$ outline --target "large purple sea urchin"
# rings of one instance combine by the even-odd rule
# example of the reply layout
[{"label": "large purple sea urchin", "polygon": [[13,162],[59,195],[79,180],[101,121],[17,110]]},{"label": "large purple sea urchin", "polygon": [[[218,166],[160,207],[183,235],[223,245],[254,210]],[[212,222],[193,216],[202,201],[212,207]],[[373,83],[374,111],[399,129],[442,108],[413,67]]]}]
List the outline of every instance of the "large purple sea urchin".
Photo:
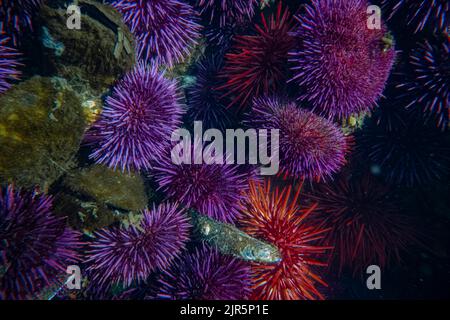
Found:
[{"label": "large purple sea urchin", "polygon": [[152,161],[158,159],[170,142],[171,132],[180,125],[183,111],[179,101],[179,95],[176,82],[164,78],[162,73],[158,72],[155,66],[150,67],[140,63],[133,71],[118,82],[112,95],[107,98],[105,107],[100,118],[91,129],[87,137],[87,141],[95,145],[95,149],[91,156],[98,163],[105,164],[112,168],[120,167],[123,171],[128,170],[150,168]]},{"label": "large purple sea urchin", "polygon": [[159,63],[171,66],[175,63],[181,62],[184,57],[189,54],[190,50],[195,44],[200,35],[200,25],[196,23],[195,11],[190,5],[181,1],[173,0],[118,0],[113,2],[113,6],[123,14],[125,22],[129,26],[136,37],[139,44],[138,49],[138,54],[141,59],[154,59]]},{"label": "large purple sea urchin", "polygon": [[207,19],[209,23],[215,23],[222,27],[234,23],[241,24],[247,20],[251,19],[255,13],[255,9],[258,4],[259,0],[197,0],[197,5],[199,8],[202,15]]},{"label": "large purple sea urchin", "polygon": [[156,167],[154,171],[155,177],[161,189],[172,199],[178,200],[187,207],[191,207],[203,214],[224,222],[234,222],[239,215],[240,204],[243,199],[243,194],[248,188],[248,178],[252,178],[252,172],[240,172],[238,165],[220,164],[175,164],[169,159],[161,162],[160,166]]},{"label": "large purple sea urchin", "polygon": [[17,45],[18,41],[18,36],[26,29],[31,29],[32,25],[31,18],[33,13],[36,12],[39,7],[43,1],[41,0],[0,0],[0,28],[1,34],[6,34],[12,37],[14,45]]},{"label": "large purple sea urchin", "polygon": [[291,68],[295,75],[293,79],[301,86],[303,90],[299,98],[310,102],[315,111],[331,118],[344,118],[354,113],[370,110],[381,95],[396,55],[391,40],[384,25],[379,29],[368,29],[367,0],[313,0],[311,5],[306,6],[304,15],[296,17],[298,24],[292,35],[296,38],[296,49],[290,52]]},{"label": "large purple sea urchin", "polygon": [[159,280],[160,286],[158,298],[165,299],[213,300],[239,300],[248,298],[251,292],[250,285],[250,268],[244,262],[230,256],[221,255],[216,249],[212,249],[204,245],[201,248],[197,248],[195,252],[191,254],[187,253],[173,263],[170,269],[164,271]]},{"label": "large purple sea urchin", "polygon": [[16,80],[20,77],[20,72],[16,69],[19,65],[18,61],[16,60],[19,54],[16,50],[7,46],[9,39],[0,37],[0,94],[7,90],[11,87],[10,80]]},{"label": "large purple sea urchin", "polygon": [[87,263],[90,263],[89,270],[93,276],[92,280],[100,285],[121,284],[126,288],[135,281],[145,280],[152,271],[159,270],[166,268],[174,258],[179,255],[187,240],[190,226],[184,210],[179,208],[178,204],[164,203],[150,210],[144,210],[142,220],[139,226],[132,225],[128,228],[116,228],[104,229],[96,232],[96,239],[90,246]]},{"label": "large purple sea urchin", "polygon": [[255,127],[261,129],[280,129],[279,151],[280,157],[280,171],[285,174],[294,177],[310,179],[319,179],[328,177],[337,172],[344,165],[349,140],[338,127],[328,120],[316,115],[309,111],[298,108],[295,103],[286,103],[274,98],[260,98],[254,100],[253,109],[251,113],[249,122]]},{"label": "large purple sea urchin", "polygon": [[80,234],[65,227],[65,219],[54,216],[51,211],[52,203],[52,198],[44,195],[16,191],[10,186],[4,190],[0,189],[0,298],[11,299],[21,299],[30,298],[33,294],[54,281],[60,272],[65,274],[67,266],[79,262],[77,251],[81,245],[79,241]]}]

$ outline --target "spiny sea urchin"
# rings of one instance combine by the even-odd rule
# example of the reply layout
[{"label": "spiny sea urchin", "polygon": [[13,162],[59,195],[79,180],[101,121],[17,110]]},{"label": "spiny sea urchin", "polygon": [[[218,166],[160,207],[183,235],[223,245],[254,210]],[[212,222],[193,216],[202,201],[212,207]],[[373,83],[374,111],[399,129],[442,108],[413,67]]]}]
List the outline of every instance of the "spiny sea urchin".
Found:
[{"label": "spiny sea urchin", "polygon": [[65,219],[56,217],[52,212],[52,197],[21,191],[16,191],[12,185],[0,190],[0,269],[4,269],[0,273],[0,297],[7,299],[26,299],[54,281],[60,273],[65,274],[67,266],[79,262],[79,256],[77,251],[81,246],[79,233],[66,228]]},{"label": "spiny sea urchin", "polygon": [[315,111],[330,118],[346,118],[352,114],[370,110],[374,106],[381,95],[395,58],[395,52],[392,39],[383,24],[381,29],[369,29],[367,23],[368,18],[367,13],[368,2],[364,0],[313,0],[311,5],[306,5],[305,14],[297,17],[297,26],[292,35],[295,39],[296,48],[290,52],[291,69],[294,74],[293,79],[301,88],[299,99],[309,101]]},{"label": "spiny sea urchin", "polygon": [[34,12],[36,12],[40,5],[42,4],[43,0],[0,0],[0,33],[5,34],[12,37],[15,47],[19,41],[18,39],[21,33],[23,33],[27,29],[32,29],[32,23],[31,18]]},{"label": "spiny sea urchin", "polygon": [[151,167],[153,161],[157,160],[169,145],[172,132],[180,125],[183,111],[179,101],[179,94],[176,82],[164,78],[163,74],[158,72],[155,66],[150,66],[140,63],[135,69],[118,82],[111,96],[106,99],[106,104],[99,119],[93,126],[86,137],[86,141],[94,146],[94,152],[89,156],[99,163],[104,164],[112,168],[119,168],[123,171],[146,169]]},{"label": "spiny sea urchin", "polygon": [[280,189],[276,188],[272,189],[270,181],[263,184],[251,183],[248,198],[242,209],[244,215],[240,221],[246,232],[255,237],[269,242],[278,247],[282,257],[281,263],[273,264],[254,264],[252,268],[253,290],[252,297],[256,299],[273,300],[324,299],[322,295],[316,286],[320,284],[327,285],[316,273],[315,266],[323,266],[327,265],[317,259],[326,255],[330,248],[318,245],[317,241],[324,237],[327,230],[320,227],[320,223],[312,222],[310,218],[316,206],[300,209],[298,203],[301,187],[293,194],[291,186]]},{"label": "spiny sea urchin", "polygon": [[334,247],[333,253],[330,257],[329,265],[336,261],[336,268],[340,273],[345,269],[350,269],[354,274],[364,272],[368,265],[375,264],[383,267],[391,262],[400,260],[400,253],[418,241],[409,218],[399,212],[399,204],[394,192],[387,186],[366,173],[361,176],[349,174],[347,169],[332,183],[317,184],[307,198],[318,204],[314,220],[330,230],[320,243]]},{"label": "spiny sea urchin", "polygon": [[121,284],[125,287],[130,286],[134,281],[138,282],[144,280],[154,271],[164,269],[179,255],[187,240],[190,226],[184,209],[180,209],[177,203],[162,203],[158,207],[154,206],[152,210],[145,209],[139,226],[132,225],[127,228],[115,228],[103,229],[95,233],[96,239],[91,243],[87,261],[90,265],[88,271],[92,273],[92,281],[106,287],[112,284]]},{"label": "spiny sea urchin", "polygon": [[186,253],[175,261],[170,268],[164,271],[159,280],[160,287],[159,289],[158,298],[163,299],[215,300],[240,300],[248,298],[250,294],[250,268],[246,263],[231,256],[222,255],[215,249],[203,245],[192,253]]},{"label": "spiny sea urchin", "polygon": [[240,204],[243,199],[243,194],[248,188],[248,180],[253,178],[252,172],[241,170],[238,165],[225,164],[175,164],[169,159],[164,159],[158,166],[153,169],[154,176],[160,187],[171,199],[176,199],[186,206],[191,207],[203,214],[223,222],[234,222],[239,216],[239,210]]},{"label": "spiny sea urchin", "polygon": [[155,59],[156,63],[165,64],[171,66],[182,61],[187,56],[199,37],[201,26],[196,23],[196,15],[194,10],[189,4],[176,0],[118,0],[113,2],[113,6],[123,14],[125,22],[137,38],[138,45],[138,55],[141,59],[146,60]]},{"label": "spiny sea urchin", "polygon": [[280,157],[280,171],[285,174],[293,177],[311,179],[321,179],[329,177],[340,169],[345,164],[345,156],[348,148],[349,138],[345,137],[341,130],[328,120],[317,115],[309,111],[301,109],[294,103],[285,102],[276,98],[260,98],[254,100],[253,109],[249,116],[249,122],[255,127],[262,129],[280,129],[279,151]]},{"label": "spiny sea urchin", "polygon": [[226,83],[218,89],[225,89],[225,96],[230,96],[232,99],[229,106],[237,105],[241,109],[247,106],[251,99],[258,96],[273,94],[286,82],[288,70],[287,65],[288,55],[288,51],[292,49],[294,43],[293,39],[289,34],[293,26],[293,19],[288,9],[283,10],[280,2],[275,13],[268,18],[261,14],[262,20],[261,25],[255,24],[256,35],[236,36],[230,53],[226,53],[226,63],[221,73]]},{"label": "spiny sea urchin", "polygon": [[11,87],[10,80],[18,80],[21,74],[17,69],[19,63],[17,60],[19,53],[13,48],[7,46],[9,39],[0,37],[0,94],[7,90]]}]

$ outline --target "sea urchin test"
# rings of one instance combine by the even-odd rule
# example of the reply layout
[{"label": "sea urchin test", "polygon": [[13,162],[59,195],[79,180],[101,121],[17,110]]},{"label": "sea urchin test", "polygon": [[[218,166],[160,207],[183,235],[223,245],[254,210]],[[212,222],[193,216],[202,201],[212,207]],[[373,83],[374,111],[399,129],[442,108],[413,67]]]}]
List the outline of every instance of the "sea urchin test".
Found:
[{"label": "sea urchin test", "polygon": [[[172,149],[171,154],[171,158],[173,163],[178,165],[183,164],[236,164],[259,164],[263,165],[259,171],[261,175],[274,175],[278,173],[279,165],[279,129],[271,129],[268,135],[268,130],[264,129],[259,130],[253,129],[226,129],[225,140],[221,131],[217,129],[208,129],[203,133],[202,121],[194,121],[194,136],[193,149],[191,142],[191,135],[188,130],[181,128],[174,130],[171,137],[171,141],[176,143]],[[270,157],[269,152],[268,138],[270,135]],[[206,145],[205,142],[211,142]],[[224,155],[224,148],[226,151]]]}]

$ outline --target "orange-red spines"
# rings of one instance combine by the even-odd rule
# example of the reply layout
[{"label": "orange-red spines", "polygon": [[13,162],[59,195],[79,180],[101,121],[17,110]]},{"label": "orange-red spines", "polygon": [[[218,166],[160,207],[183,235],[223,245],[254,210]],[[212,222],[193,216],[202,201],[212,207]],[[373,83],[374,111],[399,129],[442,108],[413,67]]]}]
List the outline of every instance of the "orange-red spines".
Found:
[{"label": "orange-red spines", "polygon": [[236,36],[234,44],[230,53],[226,54],[226,62],[221,74],[227,82],[219,88],[226,91],[223,97],[230,97],[231,101],[229,102],[228,107],[236,107],[240,110],[245,108],[249,103],[251,98],[275,93],[287,80],[287,69],[288,51],[293,48],[294,43],[292,38],[289,34],[293,27],[293,19],[291,13],[286,9],[283,10],[280,2],[277,8],[277,12],[268,18],[261,14],[261,25],[255,24],[256,35],[252,35]]},{"label": "orange-red spines", "polygon": [[292,187],[278,188],[272,188],[270,181],[263,184],[251,183],[247,201],[243,208],[243,217],[241,221],[245,231],[251,235],[274,244],[280,251],[283,260],[276,264],[256,264],[252,265],[253,287],[252,299],[278,300],[311,299],[323,299],[324,297],[317,288],[318,284],[326,286],[325,282],[316,273],[316,266],[325,266],[320,257],[326,254],[330,248],[316,245],[317,240],[321,239],[327,230],[309,222],[308,218],[314,211],[316,205],[303,209],[299,209],[298,203],[301,187],[294,191]]}]

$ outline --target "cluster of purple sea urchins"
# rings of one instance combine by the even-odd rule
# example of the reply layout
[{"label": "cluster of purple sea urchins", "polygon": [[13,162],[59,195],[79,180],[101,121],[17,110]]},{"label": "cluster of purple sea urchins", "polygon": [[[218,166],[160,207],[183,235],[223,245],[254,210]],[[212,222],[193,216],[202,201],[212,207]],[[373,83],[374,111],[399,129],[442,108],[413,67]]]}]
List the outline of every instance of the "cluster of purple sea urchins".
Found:
[{"label": "cluster of purple sea urchins", "polygon": [[[93,228],[78,227],[84,234],[85,246],[84,259],[79,260],[80,234],[66,227],[66,220],[53,216],[51,195],[15,190],[11,186],[0,190],[0,298],[27,298],[53,284],[69,264],[80,264],[88,281],[85,293],[86,298],[130,297],[135,294],[158,299],[316,299],[326,298],[315,286],[329,281],[325,268],[317,273],[308,265],[326,265],[316,255],[328,254],[331,270],[352,267],[355,273],[363,272],[368,262],[384,266],[393,258],[397,259],[414,241],[408,220],[398,213],[390,191],[399,184],[406,189],[443,179],[450,174],[449,133],[442,129],[448,127],[448,43],[441,40],[449,5],[440,1],[398,1],[398,6],[418,9],[409,14],[408,26],[416,23],[413,37],[427,29],[426,21],[438,22],[430,27],[435,41],[420,40],[405,56],[413,75],[390,87],[401,108],[378,107],[387,97],[380,100],[396,56],[393,38],[382,21],[378,29],[369,24],[368,0],[311,0],[306,4],[302,1],[232,0],[106,0],[120,13],[137,40],[137,61],[135,68],[122,76],[105,95],[103,112],[86,132],[87,146],[77,154],[77,164],[96,164],[114,169],[118,175],[133,173],[145,177],[141,187],[153,195],[147,209],[133,213],[102,202],[112,217],[104,218],[94,198],[72,191],[83,210],[64,213]],[[280,176],[259,178],[256,166],[222,163],[177,163],[170,157],[173,132],[183,126],[188,133],[194,120],[204,121],[203,128],[227,129],[246,128],[279,130]],[[42,1],[0,1],[0,21],[3,33],[14,41],[0,40],[0,93],[3,97],[19,75],[18,52],[9,46],[19,44],[17,32],[31,28],[31,13]],[[283,256],[276,263],[248,262],[249,248],[236,248],[236,238],[243,236],[250,243],[264,241]],[[213,226],[219,236],[209,239],[190,216],[192,208]],[[298,208],[299,188],[293,195],[291,181],[305,181],[311,206]],[[342,172],[349,153],[354,150],[363,163]],[[226,108],[237,98],[249,109],[231,115]],[[440,129],[429,123],[418,108],[437,116]],[[66,193],[62,178],[44,191]],[[375,185],[359,179],[359,170],[376,180]],[[349,130],[358,138],[353,139],[346,131],[350,122],[362,121]],[[211,145],[202,143],[202,155],[209,154]],[[102,226],[95,229],[90,220],[101,219]],[[219,47],[217,43],[233,42],[234,46]],[[278,185],[272,191],[269,180]],[[211,44],[211,34],[218,42]],[[0,136],[7,135],[0,126]],[[297,13],[294,20],[288,12]]]},{"label": "cluster of purple sea urchins", "polygon": [[19,64],[18,60],[19,54],[15,49],[8,46],[9,38],[0,37],[0,94],[4,92],[11,87],[10,81],[18,80],[20,76],[20,71],[16,68],[18,68]]},{"label": "cluster of purple sea urchins", "polygon": [[191,6],[183,1],[173,0],[136,0],[134,1],[124,0],[113,1],[113,6],[123,14],[124,20],[136,37],[138,44],[138,55],[140,58],[148,61],[153,59],[159,63],[166,64],[170,66],[180,62],[189,54],[190,50],[196,43],[200,35],[200,26],[196,21],[196,16],[195,12]]},{"label": "cluster of purple sea urchins", "polygon": [[96,238],[90,245],[87,262],[90,266],[89,270],[92,275],[92,281],[102,287],[107,287],[111,284],[120,284],[128,288],[132,283],[145,280],[153,271],[165,269],[174,258],[178,256],[188,240],[190,224],[185,210],[179,207],[178,203],[164,203],[150,210],[146,209],[142,214],[142,219],[139,225],[120,228],[114,227],[101,230],[95,233]]},{"label": "cluster of purple sea urchins", "polygon": [[155,66],[149,66],[141,63],[136,66],[134,70],[117,83],[111,96],[106,99],[106,104],[99,119],[91,129],[86,141],[94,145],[94,151],[90,156],[98,163],[104,164],[112,168],[119,168],[123,171],[149,169],[169,145],[172,132],[180,125],[183,112],[179,99],[179,94],[176,82],[166,79],[163,74],[159,72]]},{"label": "cluster of purple sea urchins", "polygon": [[6,34],[12,37],[14,45],[18,44],[20,35],[27,29],[32,29],[32,16],[43,2],[43,0],[2,0],[0,3],[0,31],[2,35]]},{"label": "cluster of purple sea urchins", "polygon": [[367,10],[369,3],[364,0],[317,0],[305,7],[305,14],[296,17],[298,23],[296,29],[292,33],[296,42],[296,48],[290,52],[291,69],[294,74],[293,79],[301,88],[300,100],[309,102],[314,110],[324,116],[332,118],[345,118],[352,114],[358,113],[372,109],[381,95],[395,58],[395,51],[392,45],[392,39],[389,38],[387,29],[383,26],[379,29],[369,29]]},{"label": "cluster of purple sea urchins", "polygon": [[287,102],[273,98],[256,98],[253,104],[253,109],[249,116],[249,121],[253,127],[268,129],[279,129],[279,144],[280,172],[286,175],[297,178],[304,178],[310,180],[328,178],[338,171],[345,163],[345,156],[348,150],[350,141],[334,123],[307,110],[302,109],[292,102]]},{"label": "cluster of purple sea urchins", "polygon": [[52,212],[52,197],[29,192],[16,190],[11,185],[6,188],[0,189],[0,298],[9,299],[30,299],[37,292],[46,286],[53,283],[61,274],[65,274],[67,266],[78,263],[80,259],[78,251],[81,247],[80,234],[66,227],[65,218],[56,217]]}]

